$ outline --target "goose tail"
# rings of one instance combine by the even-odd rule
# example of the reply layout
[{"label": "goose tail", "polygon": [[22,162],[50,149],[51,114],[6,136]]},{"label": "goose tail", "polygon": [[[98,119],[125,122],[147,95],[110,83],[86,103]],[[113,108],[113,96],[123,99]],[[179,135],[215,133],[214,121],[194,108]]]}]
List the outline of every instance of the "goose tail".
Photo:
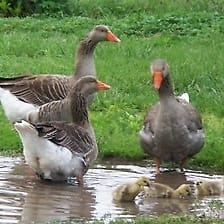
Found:
[{"label": "goose tail", "polygon": [[18,133],[22,134],[29,133],[34,133],[34,131],[37,135],[37,132],[34,126],[30,123],[24,120],[20,120],[22,121],[15,122],[14,125],[14,126]]}]

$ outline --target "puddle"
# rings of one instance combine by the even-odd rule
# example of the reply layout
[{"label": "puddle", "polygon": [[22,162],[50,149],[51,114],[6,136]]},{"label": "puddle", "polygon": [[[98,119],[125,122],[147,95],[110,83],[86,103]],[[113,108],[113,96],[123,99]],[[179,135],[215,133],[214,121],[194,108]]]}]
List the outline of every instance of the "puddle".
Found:
[{"label": "puddle", "polygon": [[187,170],[185,175],[175,172],[164,173],[155,179],[154,170],[148,166],[132,165],[122,165],[98,164],[88,171],[84,179],[84,186],[80,187],[71,181],[71,184],[63,183],[46,183],[39,180],[21,158],[0,157],[0,223],[18,223],[45,222],[55,220],[63,220],[78,219],[85,220],[103,219],[108,221],[119,218],[133,218],[137,216],[158,216],[165,213],[173,214],[194,213],[200,216],[211,216],[224,218],[224,211],[223,209],[224,197],[208,197],[200,200],[192,199],[188,200],[172,199],[150,199],[144,200],[140,197],[133,203],[112,203],[111,193],[114,188],[121,184],[135,179],[139,176],[146,175],[152,180],[168,184],[175,188],[185,182],[192,182],[199,177],[203,179],[222,178],[218,175],[212,176],[204,173]]}]

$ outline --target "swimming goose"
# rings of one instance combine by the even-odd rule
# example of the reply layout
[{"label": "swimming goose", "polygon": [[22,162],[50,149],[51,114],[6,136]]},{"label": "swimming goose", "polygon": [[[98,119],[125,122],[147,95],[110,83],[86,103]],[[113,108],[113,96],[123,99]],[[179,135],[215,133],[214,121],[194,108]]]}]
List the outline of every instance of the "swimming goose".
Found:
[{"label": "swimming goose", "polygon": [[[81,41],[77,50],[75,71],[74,75],[69,77],[62,75],[45,74],[41,75],[28,75],[19,77],[7,78],[0,78],[0,100],[8,120],[12,123],[16,122],[21,120],[28,111],[32,110],[36,107],[52,101],[59,100],[65,98],[73,83],[81,77],[89,75],[96,77],[96,71],[94,61],[94,50],[98,43],[103,41],[120,42],[120,39],[116,35],[112,33],[108,27],[103,25],[97,25],[88,35],[85,39]],[[89,102],[90,104],[93,96],[89,96]]]},{"label": "swimming goose", "polygon": [[144,188],[144,193],[145,197],[160,198],[178,198],[183,199],[189,197],[193,195],[193,190],[192,190],[190,185],[188,184],[181,184],[178,188],[174,189],[169,186],[165,184],[157,183],[151,183],[149,186]]},{"label": "swimming goose", "polygon": [[54,121],[38,123],[33,123],[22,120],[21,122],[16,122],[14,126],[18,133],[22,141],[23,147],[23,152],[27,163],[37,174],[40,178],[45,180],[60,181],[67,180],[68,177],[76,177],[79,184],[83,184],[83,176],[87,171],[91,163],[97,158],[98,150],[94,133],[89,121],[88,115],[87,96],[99,90],[106,90],[111,87],[99,81],[92,77],[84,77],[80,79],[85,81],[78,87],[76,100],[71,106],[73,122],[58,121]]},{"label": "swimming goose", "polygon": [[148,111],[145,117],[143,126],[139,134],[141,148],[147,153],[152,156],[156,163],[156,171],[158,175],[160,172],[160,165],[162,161],[169,161],[179,163],[182,172],[183,168],[188,159],[200,151],[204,143],[204,134],[200,115],[194,107],[184,99],[179,98],[174,95],[171,83],[168,65],[166,61],[162,59],[156,59],[151,65],[151,72],[155,89],[158,90],[160,101]]},{"label": "swimming goose", "polygon": [[139,177],[137,180],[133,181],[135,182],[125,183],[119,186],[112,192],[112,196],[114,201],[126,202],[130,202],[134,200],[137,195],[142,191],[144,186],[149,186],[150,184],[150,180],[146,177],[142,176],[143,177]]}]

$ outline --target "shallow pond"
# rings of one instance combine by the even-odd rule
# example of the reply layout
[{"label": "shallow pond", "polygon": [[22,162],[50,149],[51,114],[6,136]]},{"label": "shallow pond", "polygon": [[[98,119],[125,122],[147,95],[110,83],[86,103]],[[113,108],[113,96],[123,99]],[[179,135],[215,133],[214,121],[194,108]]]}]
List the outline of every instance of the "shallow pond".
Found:
[{"label": "shallow pond", "polygon": [[146,163],[142,165],[134,164],[127,164],[123,165],[106,163],[104,164],[97,164],[87,172],[84,178],[84,186],[80,187],[71,180],[71,183],[48,183],[40,181],[29,167],[24,162],[22,158],[0,157],[0,223],[16,223],[21,222],[25,223],[55,220],[86,219],[86,220],[103,219],[107,221],[117,218],[132,218],[138,216],[158,216],[165,213],[173,214],[194,213],[200,216],[211,216],[224,218],[224,210],[223,205],[224,201],[224,197],[209,197],[201,199],[181,199],[150,199],[144,200],[139,196],[134,203],[114,203],[111,197],[111,193],[114,188],[122,183],[134,180],[137,176],[147,175],[151,180],[159,182],[165,183],[175,188],[180,184],[193,182],[198,177],[205,179],[221,178],[223,176],[217,175],[210,175],[199,172],[188,170],[183,174],[176,172],[165,172],[155,178],[154,168],[149,167]]}]

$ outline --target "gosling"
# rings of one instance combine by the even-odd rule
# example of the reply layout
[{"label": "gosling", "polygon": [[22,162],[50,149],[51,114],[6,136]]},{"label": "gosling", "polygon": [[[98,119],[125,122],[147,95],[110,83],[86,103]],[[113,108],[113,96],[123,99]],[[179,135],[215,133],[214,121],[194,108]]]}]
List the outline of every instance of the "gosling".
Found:
[{"label": "gosling", "polygon": [[150,181],[148,177],[143,176],[141,177],[140,177],[136,180],[134,182],[126,183],[117,187],[113,192],[112,195],[114,201],[125,202],[129,202],[134,201],[134,200],[138,194],[144,190],[144,186],[148,186],[150,185]]},{"label": "gosling", "polygon": [[224,184],[224,180],[199,180],[195,182],[195,192],[196,196],[200,197],[201,196],[221,195],[223,192]]},{"label": "gosling", "polygon": [[167,185],[159,183],[151,183],[149,187],[145,187],[144,192],[145,197],[162,198],[179,198],[183,199],[192,196],[193,192],[189,184],[182,184],[176,189],[174,189]]}]

